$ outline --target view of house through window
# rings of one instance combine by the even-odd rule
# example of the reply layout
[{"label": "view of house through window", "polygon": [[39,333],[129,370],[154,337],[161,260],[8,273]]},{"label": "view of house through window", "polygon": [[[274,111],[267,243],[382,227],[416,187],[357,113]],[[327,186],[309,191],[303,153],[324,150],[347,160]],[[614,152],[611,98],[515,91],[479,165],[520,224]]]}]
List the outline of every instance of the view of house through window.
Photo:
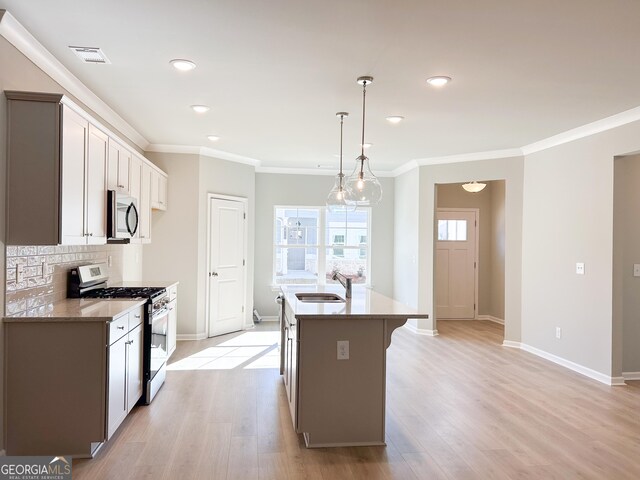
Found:
[{"label": "view of house through window", "polygon": [[275,207],[274,224],[274,268],[273,275],[275,284],[299,284],[303,283],[316,284],[337,283],[331,279],[332,273],[336,269],[342,273],[353,278],[353,283],[369,284],[368,272],[369,268],[369,249],[370,209],[358,209],[353,212],[333,213],[322,207]]}]

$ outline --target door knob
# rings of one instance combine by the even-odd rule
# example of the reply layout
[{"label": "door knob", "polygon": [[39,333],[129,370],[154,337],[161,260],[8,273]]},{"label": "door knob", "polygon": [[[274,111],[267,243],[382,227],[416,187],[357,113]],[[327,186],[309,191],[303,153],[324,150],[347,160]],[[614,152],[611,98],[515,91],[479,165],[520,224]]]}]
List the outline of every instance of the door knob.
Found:
[{"label": "door knob", "polygon": [[218,273],[214,271],[215,272],[209,272],[211,273],[208,275],[213,276],[217,277],[218,275]]}]

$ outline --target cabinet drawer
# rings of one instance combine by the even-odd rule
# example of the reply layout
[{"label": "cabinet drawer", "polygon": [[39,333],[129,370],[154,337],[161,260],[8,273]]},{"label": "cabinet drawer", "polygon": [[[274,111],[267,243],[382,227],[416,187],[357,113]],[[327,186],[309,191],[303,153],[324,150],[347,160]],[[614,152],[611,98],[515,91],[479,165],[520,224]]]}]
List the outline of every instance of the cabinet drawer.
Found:
[{"label": "cabinet drawer", "polygon": [[134,310],[129,313],[128,330],[131,330],[142,323],[144,318],[144,306]]},{"label": "cabinet drawer", "polygon": [[109,327],[109,345],[111,345],[121,338],[126,335],[128,331],[129,315],[125,314],[117,318],[110,322]]}]

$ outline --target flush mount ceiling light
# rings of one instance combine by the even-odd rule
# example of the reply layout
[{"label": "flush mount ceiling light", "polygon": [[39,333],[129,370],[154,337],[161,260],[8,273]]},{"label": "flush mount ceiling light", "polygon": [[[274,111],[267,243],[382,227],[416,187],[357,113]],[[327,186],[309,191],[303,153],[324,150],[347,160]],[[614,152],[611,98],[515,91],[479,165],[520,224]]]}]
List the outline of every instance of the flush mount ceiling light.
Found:
[{"label": "flush mount ceiling light", "polygon": [[375,175],[371,172],[369,165],[369,158],[364,155],[365,144],[365,115],[366,93],[366,87],[372,83],[374,77],[366,76],[362,76],[357,79],[358,84],[362,85],[363,89],[362,127],[361,146],[361,155],[356,158],[356,165],[352,174],[347,179],[346,184],[346,189],[349,195],[346,199],[346,204],[353,204],[359,206],[372,206],[377,204],[381,200],[382,194],[382,189],[379,181]]},{"label": "flush mount ceiling light", "polygon": [[[326,205],[331,212],[336,212],[348,210],[355,210],[356,205],[347,204],[346,199],[354,195],[346,188],[343,170],[343,159],[342,155],[343,147],[343,129],[344,117],[350,115],[346,112],[339,112],[335,114],[340,120],[340,152],[339,156],[340,160],[340,167],[339,172],[336,177],[334,186],[327,196]],[[319,169],[322,165],[317,165]]]},{"label": "flush mount ceiling light", "polygon": [[439,87],[443,86],[447,84],[452,80],[450,77],[444,76],[434,76],[432,77],[431,77],[426,80],[430,85],[434,86]]},{"label": "flush mount ceiling light", "polygon": [[486,183],[479,183],[476,181],[471,181],[473,182],[466,183],[462,185],[462,188],[468,192],[473,193],[477,193],[481,191],[486,187]]},{"label": "flush mount ceiling light", "polygon": [[170,61],[170,63],[173,67],[180,71],[188,71],[192,70],[196,68],[196,64],[193,62],[189,60],[183,59],[174,59]]},{"label": "flush mount ceiling light", "polygon": [[191,107],[195,112],[200,113],[205,113],[210,110],[210,107],[203,105],[192,105]]},{"label": "flush mount ceiling light", "polygon": [[404,118],[403,116],[390,116],[386,117],[386,119],[389,123],[396,124],[400,123]]},{"label": "flush mount ceiling light", "polygon": [[208,135],[207,138],[212,142],[217,142],[220,138],[219,136],[213,135]]}]

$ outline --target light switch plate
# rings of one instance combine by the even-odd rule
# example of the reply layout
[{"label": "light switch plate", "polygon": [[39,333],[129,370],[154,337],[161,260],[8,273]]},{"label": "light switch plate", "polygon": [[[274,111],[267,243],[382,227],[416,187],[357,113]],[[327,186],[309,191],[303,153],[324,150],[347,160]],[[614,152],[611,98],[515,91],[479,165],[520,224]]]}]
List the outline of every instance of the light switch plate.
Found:
[{"label": "light switch plate", "polygon": [[633,267],[633,276],[636,277],[640,277],[640,264],[634,264]]},{"label": "light switch plate", "polygon": [[343,341],[337,341],[337,359],[340,360],[348,360],[349,358],[349,341],[345,340],[341,340]]},{"label": "light switch plate", "polygon": [[562,332],[561,327],[556,327],[556,337],[557,339],[561,339],[562,335]]},{"label": "light switch plate", "polygon": [[583,263],[576,263],[576,274],[580,275],[584,275],[585,273],[585,264]]}]

